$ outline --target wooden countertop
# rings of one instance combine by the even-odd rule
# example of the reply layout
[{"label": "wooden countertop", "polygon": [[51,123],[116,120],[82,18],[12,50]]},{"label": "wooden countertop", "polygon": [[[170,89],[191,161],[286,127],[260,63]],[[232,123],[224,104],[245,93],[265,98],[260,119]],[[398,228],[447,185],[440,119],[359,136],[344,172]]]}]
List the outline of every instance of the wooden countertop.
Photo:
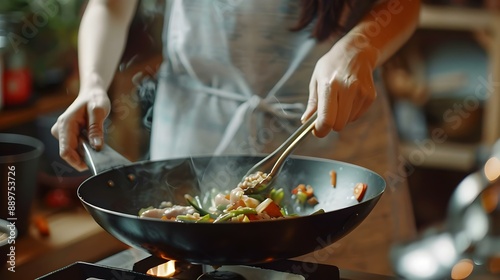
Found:
[{"label": "wooden countertop", "polygon": [[103,230],[83,208],[79,207],[74,209],[62,211],[48,212],[34,208],[34,214],[43,215],[47,218],[50,231],[50,235],[45,237],[41,236],[33,224],[28,235],[16,239],[15,248],[15,272],[11,272],[7,270],[8,266],[1,268],[0,275],[0,279],[34,279],[78,261],[94,262],[120,251],[128,248],[127,246]]}]

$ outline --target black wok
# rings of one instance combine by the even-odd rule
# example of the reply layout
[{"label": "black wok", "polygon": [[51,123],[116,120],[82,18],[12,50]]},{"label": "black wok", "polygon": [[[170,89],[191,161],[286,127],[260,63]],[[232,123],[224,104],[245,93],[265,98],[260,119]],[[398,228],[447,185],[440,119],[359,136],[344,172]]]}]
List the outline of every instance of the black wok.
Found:
[{"label": "black wok", "polygon": [[[198,264],[219,265],[253,264],[294,257],[315,251],[333,243],[346,235],[360,224],[375,206],[385,189],[385,181],[377,174],[367,169],[338,161],[295,156],[291,156],[284,165],[282,173],[275,183],[279,187],[283,187],[287,194],[300,183],[308,184],[314,187],[319,205],[298,211],[300,217],[244,223],[186,223],[138,218],[139,209],[151,206],[157,206],[163,201],[170,201],[176,204],[186,205],[184,194],[199,195],[208,194],[216,186],[219,191],[234,188],[246,171],[263,157],[242,156],[198,157],[133,163],[123,160],[120,167],[114,167],[103,172],[95,167],[107,168],[103,160],[116,164],[116,152],[111,150],[112,156],[108,155],[109,150],[96,153],[84,145],[87,154],[87,163],[95,176],[88,178],[78,189],[78,196],[86,209],[100,226],[125,244],[142,249],[161,258],[180,260]],[[367,191],[362,201],[358,203],[352,196],[354,185],[360,181],[368,185]],[[337,172],[337,186],[332,188],[329,173],[332,169]],[[326,211],[322,214],[309,215],[320,208]]]}]

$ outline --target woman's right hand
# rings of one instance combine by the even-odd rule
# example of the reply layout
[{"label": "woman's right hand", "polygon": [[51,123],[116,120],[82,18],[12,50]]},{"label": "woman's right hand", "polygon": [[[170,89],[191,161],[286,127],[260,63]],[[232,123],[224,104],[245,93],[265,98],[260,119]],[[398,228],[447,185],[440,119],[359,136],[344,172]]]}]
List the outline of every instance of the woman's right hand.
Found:
[{"label": "woman's right hand", "polygon": [[54,137],[58,139],[59,143],[59,154],[66,162],[79,171],[88,169],[78,151],[79,147],[79,138],[83,129],[87,129],[89,142],[94,149],[100,150],[104,144],[104,131],[103,127],[105,119],[109,115],[111,107],[110,100],[106,91],[101,87],[95,86],[90,88],[80,89],[79,95],[71,105],[58,118],[56,122],[51,128],[51,132]]}]

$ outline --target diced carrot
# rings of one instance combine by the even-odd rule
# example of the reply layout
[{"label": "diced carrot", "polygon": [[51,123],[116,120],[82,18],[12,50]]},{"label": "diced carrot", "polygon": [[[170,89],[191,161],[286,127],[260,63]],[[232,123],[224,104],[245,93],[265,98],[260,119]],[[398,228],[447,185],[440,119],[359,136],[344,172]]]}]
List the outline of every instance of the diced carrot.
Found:
[{"label": "diced carrot", "polygon": [[281,217],[283,216],[280,210],[280,208],[276,203],[272,202],[263,210],[271,217]]},{"label": "diced carrot", "polygon": [[337,174],[336,171],[332,170],[331,172],[330,170],[330,175],[331,183],[332,187],[336,187],[337,178]]},{"label": "diced carrot", "polygon": [[308,185],[306,186],[306,190],[305,192],[308,198],[309,198],[313,197],[314,193],[314,188],[313,190],[312,186]]},{"label": "diced carrot", "polygon": [[316,197],[314,196],[310,198],[307,200],[307,203],[312,206],[317,205],[319,203]]},{"label": "diced carrot", "polygon": [[240,199],[233,204],[228,207],[227,210],[231,210],[236,209],[239,207],[245,207],[247,206],[243,200],[241,199]]},{"label": "diced carrot", "polygon": [[365,193],[367,188],[367,184],[363,183],[358,183],[354,188],[354,195],[357,200],[360,201],[363,199]]},{"label": "diced carrot", "polygon": [[40,215],[37,215],[33,217],[33,221],[37,229],[41,236],[48,236],[50,235],[50,231],[48,222],[46,218]]},{"label": "diced carrot", "polygon": [[292,194],[296,194],[300,191],[304,192],[306,191],[306,187],[305,184],[299,184],[297,187],[292,190]]}]

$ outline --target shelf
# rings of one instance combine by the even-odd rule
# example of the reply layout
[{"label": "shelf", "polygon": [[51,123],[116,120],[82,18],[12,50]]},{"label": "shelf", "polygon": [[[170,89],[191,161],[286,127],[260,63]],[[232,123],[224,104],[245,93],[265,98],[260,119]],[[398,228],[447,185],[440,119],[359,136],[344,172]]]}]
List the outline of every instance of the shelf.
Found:
[{"label": "shelf", "polygon": [[443,29],[450,30],[476,30],[492,27],[493,20],[497,13],[485,9],[471,8],[447,6],[440,6],[422,5],[421,10],[419,27],[422,28]]},{"label": "shelf", "polygon": [[424,144],[419,145],[412,143],[404,142],[400,144],[400,151],[403,156],[412,166],[417,167],[441,168],[454,170],[467,171],[473,170],[477,162],[477,152],[478,146],[475,144],[467,144],[447,143],[439,144],[429,141]]},{"label": "shelf", "polygon": [[0,130],[4,130],[19,125],[35,120],[38,116],[67,108],[73,101],[76,97],[75,95],[68,93],[62,90],[51,93],[47,93],[39,97],[33,104],[26,107],[18,108],[4,109],[0,110]]},{"label": "shelf", "polygon": [[[404,142],[400,144],[400,150],[403,156],[408,160],[409,164],[416,166],[464,171],[469,171],[476,167],[478,160],[478,152],[481,147],[488,147],[494,144],[500,137],[500,127],[498,120],[500,117],[500,86],[495,83],[489,84],[490,93],[484,109],[483,122],[483,129],[480,143],[474,144],[461,144],[448,142],[441,144],[434,143],[430,144],[432,148],[426,147],[412,143]],[[441,6],[425,4],[421,6],[420,19],[418,28],[423,29],[427,29],[453,31],[467,31],[471,32],[487,30],[491,37],[492,48],[488,51],[489,59],[488,71],[493,77],[500,77],[500,49],[496,47],[500,44],[500,12],[477,8],[460,7],[445,5]]]}]

